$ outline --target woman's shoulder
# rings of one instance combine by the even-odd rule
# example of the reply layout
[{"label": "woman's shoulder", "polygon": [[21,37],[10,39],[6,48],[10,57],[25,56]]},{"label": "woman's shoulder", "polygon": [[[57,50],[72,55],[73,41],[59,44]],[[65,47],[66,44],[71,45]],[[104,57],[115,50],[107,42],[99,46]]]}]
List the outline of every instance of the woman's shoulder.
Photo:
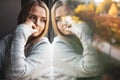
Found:
[{"label": "woman's shoulder", "polygon": [[63,39],[58,36],[56,36],[53,40],[52,44],[64,43],[63,42],[65,41]]},{"label": "woman's shoulder", "polygon": [[5,36],[0,40],[0,42],[5,42],[7,44],[11,43],[13,35],[11,34],[9,34]]},{"label": "woman's shoulder", "polygon": [[46,37],[41,37],[38,42],[37,44],[50,44],[50,42],[48,38]]},{"label": "woman's shoulder", "polygon": [[4,36],[0,41],[0,51],[2,55],[3,53],[3,56],[8,54],[6,53],[9,52],[11,43],[12,41],[12,34],[11,34]]},{"label": "woman's shoulder", "polygon": [[47,37],[44,37],[40,38],[38,42],[34,44],[34,47],[38,47],[41,46],[39,47],[44,46],[50,46],[50,43]]},{"label": "woman's shoulder", "polygon": [[5,39],[3,40],[8,40],[12,38],[13,34],[10,34],[6,35],[0,40]]}]

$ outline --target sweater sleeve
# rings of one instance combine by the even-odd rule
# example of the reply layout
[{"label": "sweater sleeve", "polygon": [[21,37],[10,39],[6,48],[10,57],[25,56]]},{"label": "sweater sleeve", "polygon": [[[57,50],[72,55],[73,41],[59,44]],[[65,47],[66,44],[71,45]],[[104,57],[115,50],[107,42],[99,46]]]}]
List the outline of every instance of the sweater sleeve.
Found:
[{"label": "sweater sleeve", "polygon": [[88,77],[99,76],[103,69],[103,67],[102,63],[100,59],[101,58],[99,54],[95,49],[95,48],[92,47],[92,31],[85,23],[81,23],[79,24],[75,24],[74,26],[75,28],[73,32],[79,39],[82,44],[83,48],[83,55],[81,59],[79,59],[81,60],[77,62],[76,65],[78,76],[82,75],[81,74],[81,70],[84,77]]},{"label": "sweater sleeve", "polygon": [[[27,76],[31,73],[32,73],[33,70],[37,67],[38,67],[38,66],[42,61],[40,59],[39,55],[42,51],[42,50],[38,48],[41,48],[41,46],[37,46],[37,48],[35,48],[30,52],[29,53],[29,54],[33,54],[34,55],[30,55],[27,57],[26,58],[25,53],[24,51],[25,45],[27,41],[29,36],[31,35],[32,31],[29,27],[26,27],[26,25],[22,24],[18,26],[13,37],[12,43],[11,46],[11,66],[10,70],[11,76],[19,78]],[[38,45],[43,44],[43,42],[42,42]]]}]

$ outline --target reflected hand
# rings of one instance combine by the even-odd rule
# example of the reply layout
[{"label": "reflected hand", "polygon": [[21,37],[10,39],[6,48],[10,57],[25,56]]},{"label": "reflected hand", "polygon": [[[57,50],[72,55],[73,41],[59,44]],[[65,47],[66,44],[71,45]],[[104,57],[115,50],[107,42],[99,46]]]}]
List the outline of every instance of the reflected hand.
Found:
[{"label": "reflected hand", "polygon": [[79,30],[78,27],[80,23],[74,21],[71,16],[65,16],[67,17],[63,17],[62,19],[64,23],[62,24],[66,24],[65,27],[63,27],[65,30],[73,34],[77,34],[75,33],[80,31]]},{"label": "reflected hand", "polygon": [[67,26],[65,30],[70,31],[68,32],[72,32],[71,33],[76,35],[77,33],[78,31],[79,33],[79,27],[78,29],[79,23],[72,22],[68,24],[68,28]]}]

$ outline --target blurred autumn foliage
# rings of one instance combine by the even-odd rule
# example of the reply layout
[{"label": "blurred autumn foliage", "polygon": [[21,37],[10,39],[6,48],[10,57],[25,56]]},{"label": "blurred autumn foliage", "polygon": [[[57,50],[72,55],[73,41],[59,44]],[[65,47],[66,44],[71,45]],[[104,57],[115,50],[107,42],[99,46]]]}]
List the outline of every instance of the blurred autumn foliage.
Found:
[{"label": "blurred autumn foliage", "polygon": [[119,10],[116,3],[114,2],[111,1],[113,0],[104,0],[104,2],[103,2],[96,7],[95,8],[95,4],[93,3],[87,4],[89,5],[82,4],[78,5],[74,10],[75,14],[75,16],[79,17],[79,19],[85,22],[92,28],[93,28],[94,33],[101,37],[101,38],[105,40],[111,44],[118,46],[120,46],[120,16],[118,16],[119,12]]},{"label": "blurred autumn foliage", "polygon": [[108,14],[112,16],[117,15],[119,10],[118,9],[117,5],[114,3],[112,3],[110,8],[108,12]]},{"label": "blurred autumn foliage", "polygon": [[96,11],[94,12],[99,13],[104,12],[108,12],[109,9],[112,3],[112,0],[105,0],[99,4],[96,8]]}]

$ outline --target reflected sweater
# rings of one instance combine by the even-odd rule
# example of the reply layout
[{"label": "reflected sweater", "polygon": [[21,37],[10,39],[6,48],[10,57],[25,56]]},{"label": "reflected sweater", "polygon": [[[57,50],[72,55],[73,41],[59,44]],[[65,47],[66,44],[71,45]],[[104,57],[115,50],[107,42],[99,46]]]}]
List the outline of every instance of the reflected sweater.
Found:
[{"label": "reflected sweater", "polygon": [[[75,28],[72,32],[76,35],[66,36],[59,36],[55,37],[53,43],[52,42],[53,50],[53,71],[54,75],[53,76],[53,80],[83,80],[81,79],[88,80],[94,79],[90,77],[95,77],[100,76],[101,72],[102,74],[103,66],[100,57],[99,53],[92,47],[92,32],[88,26],[85,23],[75,24]],[[95,79],[93,80],[97,80],[99,79]]]}]

